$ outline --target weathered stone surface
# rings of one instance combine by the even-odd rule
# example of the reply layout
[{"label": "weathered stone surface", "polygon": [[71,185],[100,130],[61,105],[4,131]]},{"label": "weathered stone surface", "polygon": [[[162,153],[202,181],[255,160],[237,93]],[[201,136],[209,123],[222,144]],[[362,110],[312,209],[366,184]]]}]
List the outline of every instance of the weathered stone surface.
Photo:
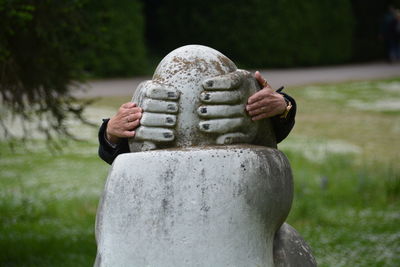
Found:
[{"label": "weathered stone surface", "polygon": [[177,49],[168,54],[159,64],[151,81],[146,81],[139,85],[132,100],[144,109],[142,124],[137,130],[136,136],[130,140],[130,150],[134,152],[160,148],[197,146],[219,144],[252,143],[272,147],[276,147],[275,137],[268,119],[261,121],[252,121],[245,111],[245,105],[249,96],[260,89],[254,77],[250,72],[243,70],[238,70],[234,63],[220,52],[208,47],[197,45],[189,45]]},{"label": "weathered stone surface", "polygon": [[293,191],[292,178],[289,164],[283,153],[275,149],[257,146],[239,146],[160,150],[120,155],[115,161],[109,175],[97,218],[96,232],[98,247],[97,266],[164,266],[273,266],[273,244],[274,234],[286,218],[291,206]]},{"label": "weathered stone surface", "polygon": [[288,224],[284,223],[280,228],[275,235],[274,242],[273,254],[275,267],[313,267],[317,266],[315,259],[312,254],[311,248],[309,246],[296,230]]}]

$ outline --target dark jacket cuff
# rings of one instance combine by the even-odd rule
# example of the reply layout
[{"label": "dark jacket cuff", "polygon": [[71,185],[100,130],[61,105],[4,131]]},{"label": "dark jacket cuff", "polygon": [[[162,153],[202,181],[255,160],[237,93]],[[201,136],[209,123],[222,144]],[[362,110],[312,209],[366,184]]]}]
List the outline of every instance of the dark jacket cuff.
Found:
[{"label": "dark jacket cuff", "polygon": [[99,149],[98,153],[100,157],[101,158],[108,163],[111,164],[118,155],[120,154],[129,152],[129,148],[128,141],[126,138],[121,138],[120,142],[115,146],[111,146],[109,142],[107,141],[105,137],[107,126],[109,119],[103,119],[103,122],[99,130],[98,136],[99,144]]},{"label": "dark jacket cuff", "polygon": [[281,92],[278,92],[282,95],[292,104],[292,107],[286,117],[287,118],[280,118],[280,115],[271,118],[272,125],[274,129],[275,134],[277,143],[281,142],[281,141],[287,137],[294,126],[295,122],[295,118],[297,110],[297,106],[295,100],[291,97],[285,93]]}]

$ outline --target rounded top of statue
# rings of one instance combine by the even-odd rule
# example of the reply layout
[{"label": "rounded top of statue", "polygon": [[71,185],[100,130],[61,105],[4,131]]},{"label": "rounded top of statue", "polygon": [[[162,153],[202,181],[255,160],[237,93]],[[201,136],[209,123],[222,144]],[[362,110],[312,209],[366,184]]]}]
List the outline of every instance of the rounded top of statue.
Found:
[{"label": "rounded top of statue", "polygon": [[[152,79],[141,83],[136,90],[132,100],[139,106],[143,108],[143,114],[139,126],[135,131],[135,137],[129,140],[131,152],[153,149],[240,143],[252,143],[257,134],[259,122],[253,122],[245,111],[245,107],[248,97],[256,92],[259,88],[258,83],[250,72],[243,70],[238,70],[235,64],[228,58],[217,50],[201,45],[188,45],[175,49],[163,58],[156,69]],[[264,133],[268,140],[274,140]],[[262,127],[269,130],[269,127]]]},{"label": "rounded top of statue", "polygon": [[236,65],[227,57],[215,49],[206,46],[198,45],[188,45],[181,47],[174,50],[164,57],[156,69],[152,79],[154,82],[158,82],[162,84],[175,86],[178,90],[188,88],[185,86],[189,83],[198,85],[202,80],[220,75],[227,74],[237,70]]}]

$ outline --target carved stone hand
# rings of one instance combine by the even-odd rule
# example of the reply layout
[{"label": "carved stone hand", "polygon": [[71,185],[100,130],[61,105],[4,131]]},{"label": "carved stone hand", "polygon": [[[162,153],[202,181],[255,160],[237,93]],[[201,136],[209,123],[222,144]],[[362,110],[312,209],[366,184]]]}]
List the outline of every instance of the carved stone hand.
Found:
[{"label": "carved stone hand", "polygon": [[200,96],[202,104],[197,111],[200,118],[199,127],[200,131],[207,133],[216,133],[221,134],[217,137],[216,144],[248,143],[254,138],[259,124],[251,121],[251,119],[247,114],[245,108],[245,104],[249,96],[256,92],[259,88],[256,80],[250,72],[243,70],[237,70],[228,74],[217,76],[213,78],[207,79],[203,82],[202,86],[204,90]]},{"label": "carved stone hand", "polygon": [[[175,134],[173,128],[176,124],[178,110],[178,106],[177,102],[180,96],[180,92],[173,88],[151,81],[145,81],[139,85],[131,102],[139,103],[137,104],[143,108],[143,114],[140,122],[141,126],[137,128],[135,138],[130,142],[131,152],[133,148],[141,150],[146,150],[155,149],[157,143],[170,142],[175,139]],[[142,143],[134,142],[136,141],[143,141]]]}]

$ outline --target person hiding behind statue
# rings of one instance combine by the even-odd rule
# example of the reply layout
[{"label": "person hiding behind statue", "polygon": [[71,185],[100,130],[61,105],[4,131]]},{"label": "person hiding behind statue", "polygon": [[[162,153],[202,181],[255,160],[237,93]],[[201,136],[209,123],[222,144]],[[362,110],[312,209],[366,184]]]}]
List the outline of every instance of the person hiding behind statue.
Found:
[{"label": "person hiding behind statue", "polygon": [[380,37],[384,42],[386,57],[388,61],[392,63],[400,61],[400,11],[392,6],[389,6],[386,12],[383,17],[380,30]]},{"label": "person hiding behind statue", "polygon": [[[283,86],[277,90],[274,90],[261,75],[258,71],[254,73],[254,77],[259,84],[261,89],[249,97],[245,106],[246,114],[250,116],[252,121],[257,121],[269,118],[271,119],[272,126],[275,133],[276,143],[278,143],[288,136],[294,125],[296,112],[296,103],[294,99],[288,95],[282,92]],[[120,154],[130,152],[128,138],[135,137],[136,130],[139,126],[144,110],[135,103],[129,102],[122,105],[114,116],[109,119],[104,119],[99,131],[99,157],[109,164],[112,164],[115,158]]]}]

